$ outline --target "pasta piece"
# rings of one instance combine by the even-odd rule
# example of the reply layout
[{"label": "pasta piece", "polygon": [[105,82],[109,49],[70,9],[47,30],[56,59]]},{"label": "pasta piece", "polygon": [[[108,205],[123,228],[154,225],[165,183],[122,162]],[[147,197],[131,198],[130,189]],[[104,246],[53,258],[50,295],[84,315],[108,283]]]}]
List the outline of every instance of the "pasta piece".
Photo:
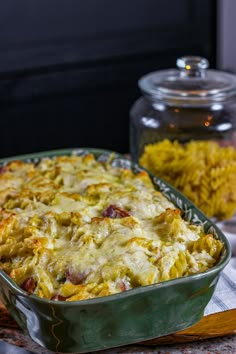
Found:
[{"label": "pasta piece", "polygon": [[164,140],[155,144],[151,144],[146,146],[143,154],[140,159],[140,164],[158,176],[164,179],[182,192],[210,217],[216,217],[220,219],[226,219],[232,217],[236,210],[236,150],[232,147],[221,147],[216,143],[212,141],[192,141],[183,145],[176,141],[172,142],[168,140]]}]

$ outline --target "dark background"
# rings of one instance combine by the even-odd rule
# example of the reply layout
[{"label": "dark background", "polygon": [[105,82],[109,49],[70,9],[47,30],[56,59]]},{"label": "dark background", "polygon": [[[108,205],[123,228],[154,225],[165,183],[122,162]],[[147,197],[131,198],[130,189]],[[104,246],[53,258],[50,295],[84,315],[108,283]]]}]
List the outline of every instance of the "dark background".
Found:
[{"label": "dark background", "polygon": [[116,2],[109,0],[52,0],[48,1],[16,0],[8,0],[0,3],[0,110],[1,124],[0,157],[63,147],[100,147],[125,152],[129,151],[129,108],[140,95],[136,81],[144,74],[151,71],[175,66],[176,58],[183,55],[195,54],[207,57],[214,68],[215,64],[216,42],[216,0],[120,0]]}]

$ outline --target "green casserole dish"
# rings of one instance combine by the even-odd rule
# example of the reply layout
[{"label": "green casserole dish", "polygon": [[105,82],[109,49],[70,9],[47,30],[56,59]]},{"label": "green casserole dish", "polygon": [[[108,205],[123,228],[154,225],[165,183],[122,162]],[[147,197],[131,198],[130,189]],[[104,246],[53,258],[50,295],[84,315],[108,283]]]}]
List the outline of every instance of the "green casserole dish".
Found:
[{"label": "green casserole dish", "polygon": [[[224,247],[220,260],[215,266],[206,272],[129,290],[113,295],[93,299],[70,302],[46,300],[30,294],[23,290],[4,272],[0,270],[0,297],[3,303],[22,329],[27,332],[32,339],[40,345],[52,351],[67,353],[80,353],[99,350],[143,341],[172,333],[188,327],[199,321],[203,314],[205,308],[212,296],[218,280],[220,273],[230,260],[230,248],[227,240],[221,231],[200,211],[194,205],[167,183],[157,177],[150,174],[154,186],[183,212],[183,218],[197,225],[203,225],[204,231],[212,234],[223,243]],[[144,170],[120,155],[109,151],[93,149],[66,149],[13,157],[0,160],[1,165],[13,160],[36,162],[45,157],[49,157],[65,155],[93,153],[98,160],[108,160],[112,157],[112,165],[128,168],[138,172]]]}]

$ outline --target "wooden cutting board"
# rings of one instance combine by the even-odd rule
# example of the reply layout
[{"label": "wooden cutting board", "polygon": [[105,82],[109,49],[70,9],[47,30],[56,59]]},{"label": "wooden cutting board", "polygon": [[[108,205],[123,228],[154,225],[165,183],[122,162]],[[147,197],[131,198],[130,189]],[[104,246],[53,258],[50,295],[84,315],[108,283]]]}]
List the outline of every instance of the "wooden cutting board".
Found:
[{"label": "wooden cutting board", "polygon": [[[187,329],[177,332],[173,334],[146,341],[140,344],[151,345],[160,345],[169,344],[184,343],[216,337],[228,335],[232,334],[236,334],[236,309],[232,309],[227,311],[205,316],[195,325]],[[22,335],[23,332],[20,329],[18,325],[15,321],[10,315],[1,302],[0,305],[0,325],[1,329],[0,334],[0,339],[5,340],[12,343],[12,336],[16,336],[16,330]]]},{"label": "wooden cutting board", "polygon": [[203,317],[198,323],[187,329],[177,332],[173,334],[157,338],[152,340],[146,341],[142,344],[149,345],[161,345],[168,344],[185,343],[217,337],[233,334],[236,334],[236,309],[226,311],[217,313]]}]

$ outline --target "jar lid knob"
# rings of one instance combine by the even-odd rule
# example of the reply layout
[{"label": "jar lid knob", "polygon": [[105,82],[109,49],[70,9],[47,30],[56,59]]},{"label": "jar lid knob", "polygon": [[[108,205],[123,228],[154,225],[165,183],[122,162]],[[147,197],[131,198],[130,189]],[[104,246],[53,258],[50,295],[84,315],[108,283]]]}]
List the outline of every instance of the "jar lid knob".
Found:
[{"label": "jar lid knob", "polygon": [[186,56],[177,59],[176,64],[180,71],[180,77],[204,77],[205,75],[205,70],[209,67],[209,63],[207,59],[202,57],[196,56]]}]

